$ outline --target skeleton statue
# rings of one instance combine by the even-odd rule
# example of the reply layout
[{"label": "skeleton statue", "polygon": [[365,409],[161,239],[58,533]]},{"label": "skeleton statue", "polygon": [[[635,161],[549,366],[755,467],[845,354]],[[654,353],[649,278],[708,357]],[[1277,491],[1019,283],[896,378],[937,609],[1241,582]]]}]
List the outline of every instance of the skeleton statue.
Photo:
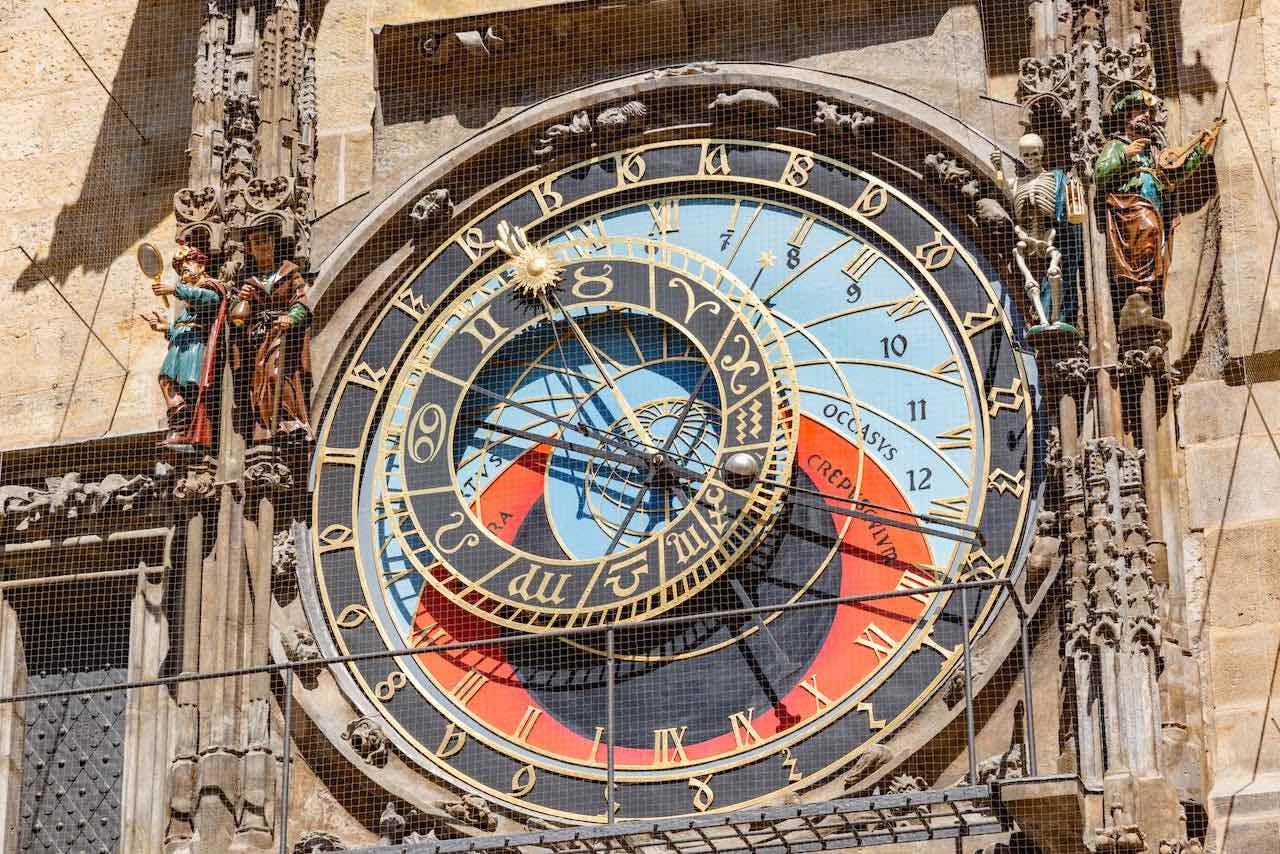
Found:
[{"label": "skeleton statue", "polygon": [[[1025,290],[1037,316],[1028,334],[1062,331],[1078,334],[1075,323],[1082,243],[1080,225],[1067,216],[1073,180],[1062,170],[1044,168],[1044,141],[1035,133],[1028,133],[1019,140],[1019,155],[1028,172],[1024,177],[1006,181],[1002,168],[1001,152],[993,151],[990,158],[995,171],[995,182],[1012,200],[1014,211],[1015,261],[1023,277]],[[1032,270],[1032,265],[1044,268],[1039,277]]]}]

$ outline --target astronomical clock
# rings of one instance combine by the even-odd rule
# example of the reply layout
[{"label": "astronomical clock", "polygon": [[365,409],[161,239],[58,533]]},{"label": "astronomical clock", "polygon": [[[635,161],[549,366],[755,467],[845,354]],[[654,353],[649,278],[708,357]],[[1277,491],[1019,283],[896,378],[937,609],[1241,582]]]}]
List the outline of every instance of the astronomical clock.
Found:
[{"label": "astronomical clock", "polygon": [[[965,624],[977,633],[1005,595],[1000,588],[935,590],[941,584],[1008,577],[1018,563],[1035,506],[1035,368],[1019,346],[1022,320],[967,223],[916,191],[905,168],[828,142],[821,134],[702,123],[657,133],[587,133],[486,196],[442,217],[368,307],[328,388],[312,473],[311,620],[334,654],[351,655],[340,684],[424,778],[485,797],[513,813],[561,821],[670,817],[772,802],[828,781],[870,746],[890,740],[961,666]],[[388,659],[373,653],[444,647]],[[607,801],[611,726],[614,797]]]}]

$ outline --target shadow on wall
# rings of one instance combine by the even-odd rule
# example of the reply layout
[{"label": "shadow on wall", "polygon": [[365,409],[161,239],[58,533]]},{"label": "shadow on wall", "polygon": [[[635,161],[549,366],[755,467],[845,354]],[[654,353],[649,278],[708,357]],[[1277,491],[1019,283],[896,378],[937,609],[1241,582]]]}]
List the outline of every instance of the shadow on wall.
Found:
[{"label": "shadow on wall", "polygon": [[483,128],[505,107],[528,105],[586,84],[655,67],[705,60],[786,62],[933,36],[950,7],[971,4],[957,0],[926,0],[909,4],[820,0],[731,0],[715,3],[653,3],[577,9],[564,12],[542,9],[504,15],[474,16],[424,24],[383,27],[374,37],[382,121],[388,125],[452,115],[466,128]]},{"label": "shadow on wall", "polygon": [[[100,273],[172,213],[172,194],[186,183],[188,172],[186,152],[190,129],[190,99],[194,53],[203,16],[202,5],[182,0],[139,3],[113,79],[95,68],[121,106],[112,104],[51,22],[46,20],[50,33],[41,37],[53,51],[66,51],[79,76],[72,78],[86,90],[86,101],[106,103],[78,200],[60,210],[47,238],[47,249],[15,279],[14,288],[21,291],[47,285],[46,275],[62,286],[77,269],[87,274]],[[59,20],[73,40],[85,39],[86,28],[71,21]],[[147,137],[145,144],[121,111],[121,107]]]}]

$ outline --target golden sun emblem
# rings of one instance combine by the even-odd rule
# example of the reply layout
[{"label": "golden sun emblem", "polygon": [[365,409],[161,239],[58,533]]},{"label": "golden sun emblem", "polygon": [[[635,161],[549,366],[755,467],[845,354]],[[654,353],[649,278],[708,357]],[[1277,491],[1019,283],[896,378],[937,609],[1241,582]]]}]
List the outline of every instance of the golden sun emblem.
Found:
[{"label": "golden sun emblem", "polygon": [[561,277],[561,263],[547,246],[530,244],[523,228],[513,227],[504,220],[498,224],[495,245],[511,257],[512,276],[510,282],[517,292],[530,299],[538,300],[546,296],[558,283]]}]

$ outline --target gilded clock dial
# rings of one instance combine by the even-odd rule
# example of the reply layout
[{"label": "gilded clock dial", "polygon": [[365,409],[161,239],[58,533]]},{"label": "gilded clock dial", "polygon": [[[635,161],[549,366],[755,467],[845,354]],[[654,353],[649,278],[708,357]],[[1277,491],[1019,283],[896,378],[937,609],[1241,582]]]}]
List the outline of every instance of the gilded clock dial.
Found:
[{"label": "gilded clock dial", "polygon": [[[519,810],[552,818],[604,821],[607,743],[615,742],[617,814],[644,818],[734,808],[819,783],[908,720],[957,664],[961,642],[960,597],[923,591],[940,581],[1000,578],[1017,562],[1034,496],[1031,451],[1035,383],[1014,343],[1019,321],[1001,284],[960,231],[880,178],[802,149],[739,141],[682,140],[605,155],[548,175],[482,212],[429,256],[387,304],[355,354],[330,406],[316,473],[317,580],[338,649],[355,653],[469,640],[480,646],[351,665],[356,700],[387,721],[401,751],[428,772]],[[616,720],[607,732],[604,632],[559,636],[556,629],[614,626]],[[901,595],[838,607],[768,610],[785,604],[895,591]],[[970,621],[979,627],[997,595],[989,589],[969,596]],[[980,530],[982,546],[943,535],[949,522]],[[759,618],[713,616],[745,604],[766,609]]]}]

